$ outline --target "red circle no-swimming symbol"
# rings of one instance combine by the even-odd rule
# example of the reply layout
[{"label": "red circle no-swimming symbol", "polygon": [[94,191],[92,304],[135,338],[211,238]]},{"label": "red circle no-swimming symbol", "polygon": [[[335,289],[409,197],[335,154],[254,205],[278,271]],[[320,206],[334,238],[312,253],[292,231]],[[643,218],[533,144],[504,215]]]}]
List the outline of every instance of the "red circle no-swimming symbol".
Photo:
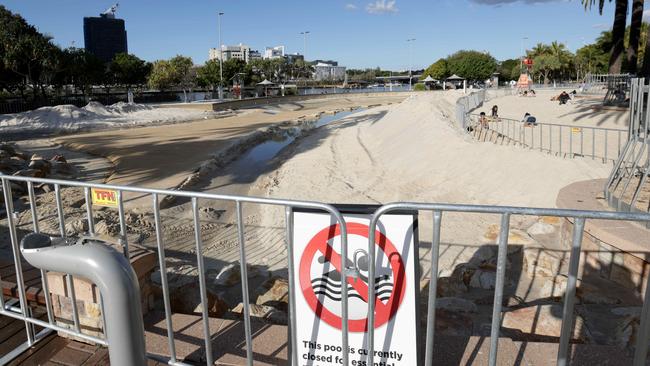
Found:
[{"label": "red circle no-swimming symbol", "polygon": [[[307,303],[317,316],[331,326],[340,330],[342,326],[342,318],[331,310],[326,308],[316,295],[312,282],[311,266],[314,262],[314,258],[319,252],[340,274],[343,268],[341,255],[330,245],[329,241],[340,234],[340,225],[336,224],[325,228],[316,234],[308,243],[301,258],[299,269],[299,277],[302,293]],[[393,287],[388,300],[384,302],[375,296],[375,328],[382,326],[394,317],[404,297],[406,286],[405,267],[401,257],[395,247],[383,233],[376,231],[375,238],[375,243],[388,258],[388,262],[391,268],[393,283]],[[361,279],[348,277],[347,282],[360,296],[364,302],[368,303],[368,284]],[[348,235],[356,235],[368,238],[369,226],[358,223],[346,223]],[[348,329],[352,332],[367,332],[367,318],[363,319],[348,319]]]}]

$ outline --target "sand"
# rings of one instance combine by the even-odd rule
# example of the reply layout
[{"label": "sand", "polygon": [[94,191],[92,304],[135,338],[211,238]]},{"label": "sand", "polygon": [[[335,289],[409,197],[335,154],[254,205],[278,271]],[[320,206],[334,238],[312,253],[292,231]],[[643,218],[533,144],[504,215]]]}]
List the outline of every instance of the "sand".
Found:
[{"label": "sand", "polygon": [[[106,157],[115,164],[115,172],[106,180],[110,184],[135,185],[156,188],[173,188],[178,186],[204,163],[208,162],[221,152],[243,141],[252,134],[282,123],[298,123],[301,119],[312,118],[324,112],[362,106],[400,102],[409,95],[404,93],[388,95],[346,95],[339,97],[313,99],[300,102],[281,104],[243,110],[232,116],[215,119],[202,120],[185,123],[146,127],[124,130],[112,130],[83,134],[62,136],[55,140],[60,143],[79,150]],[[197,111],[184,110],[191,116]]]},{"label": "sand", "polygon": [[522,97],[514,95],[496,98],[487,102],[483,106],[472,113],[486,112],[489,116],[493,105],[497,105],[499,109],[499,117],[521,120],[526,112],[535,116],[540,123],[563,124],[578,126],[586,126],[621,129],[626,129],[629,122],[629,113],[616,108],[602,108],[602,102],[603,96],[593,96],[580,94],[566,105],[561,105],[556,101],[550,101],[551,97],[558,95],[563,90],[537,90],[537,97]]},{"label": "sand", "polygon": [[268,179],[277,182],[266,189],[265,195],[354,203],[399,201],[420,201],[553,207],[558,190],[573,181],[605,177],[610,168],[602,163],[581,159],[571,160],[552,157],[539,152],[476,142],[456,129],[452,120],[454,101],[459,96],[456,92],[419,94],[411,97],[399,105],[386,108],[376,108],[326,127],[304,139],[285,156],[286,160],[277,171],[262,180],[258,186],[265,186]]},{"label": "sand", "polygon": [[42,107],[35,110],[13,114],[0,115],[0,133],[6,136],[10,134],[19,134],[25,136],[32,134],[41,134],[45,133],[56,134],[103,129],[126,128],[152,124],[176,123],[200,119],[212,118],[229,112],[218,112],[194,110],[190,111],[182,108],[158,108],[141,104],[131,104],[120,102],[109,106],[105,106],[98,102],[91,102],[82,108],[71,105],[61,105],[50,107]]}]

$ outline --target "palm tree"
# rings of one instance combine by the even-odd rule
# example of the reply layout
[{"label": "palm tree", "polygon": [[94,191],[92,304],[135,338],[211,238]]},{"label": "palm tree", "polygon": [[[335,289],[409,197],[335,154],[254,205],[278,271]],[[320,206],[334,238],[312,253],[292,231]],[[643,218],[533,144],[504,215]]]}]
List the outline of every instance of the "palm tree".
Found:
[{"label": "palm tree", "polygon": [[[616,0],[615,13],[612,31],[612,47],[610,56],[609,69],[609,74],[616,74],[620,73],[623,59],[624,45],[628,0]],[[590,9],[596,2],[596,0],[581,0],[586,9]],[[599,12],[602,16],[602,11],[604,6],[605,0],[598,0],[599,8]]]},{"label": "palm tree", "polygon": [[643,18],[644,0],[633,0],[632,7],[631,25],[630,28],[629,43],[627,51],[627,60],[629,72],[635,74],[637,73],[637,67],[640,44],[640,37]]}]

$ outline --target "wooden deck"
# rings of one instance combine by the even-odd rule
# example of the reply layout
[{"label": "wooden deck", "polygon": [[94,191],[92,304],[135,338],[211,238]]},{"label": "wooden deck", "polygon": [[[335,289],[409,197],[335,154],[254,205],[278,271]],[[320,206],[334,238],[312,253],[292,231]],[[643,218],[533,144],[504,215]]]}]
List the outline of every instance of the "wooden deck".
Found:
[{"label": "wooden deck", "polygon": [[[108,352],[107,348],[99,346],[93,346],[79,342],[60,337],[54,332],[38,342],[30,349],[26,351],[9,363],[10,366],[27,365],[69,366],[102,365],[110,365]],[[21,344],[26,341],[26,335],[24,322],[3,316],[0,316],[0,357],[11,351]],[[153,366],[164,365],[155,361],[149,361],[148,365]]]}]

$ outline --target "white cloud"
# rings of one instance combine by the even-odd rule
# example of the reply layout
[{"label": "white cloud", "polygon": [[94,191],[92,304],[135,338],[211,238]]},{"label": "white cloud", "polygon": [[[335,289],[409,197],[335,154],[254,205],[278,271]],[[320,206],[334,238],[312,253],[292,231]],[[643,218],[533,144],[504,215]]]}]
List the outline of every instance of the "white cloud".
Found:
[{"label": "white cloud", "polygon": [[384,0],[377,0],[373,3],[369,3],[366,7],[366,11],[371,14],[375,14],[394,13],[398,12],[398,8],[395,6],[396,0],[390,0],[388,1]]},{"label": "white cloud", "polygon": [[358,7],[354,4],[349,3],[345,5],[345,9],[348,10],[356,10],[357,8]]},{"label": "white cloud", "polygon": [[649,10],[645,10],[643,13],[643,21],[647,23],[650,23],[650,8]]}]

